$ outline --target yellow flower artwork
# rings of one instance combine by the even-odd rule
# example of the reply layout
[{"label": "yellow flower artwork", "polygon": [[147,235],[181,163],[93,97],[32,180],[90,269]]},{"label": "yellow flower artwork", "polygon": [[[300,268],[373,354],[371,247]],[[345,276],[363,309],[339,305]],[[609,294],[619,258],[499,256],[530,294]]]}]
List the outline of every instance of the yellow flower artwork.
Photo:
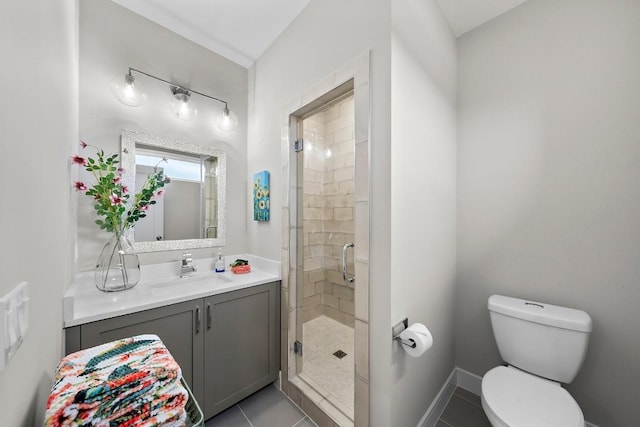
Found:
[{"label": "yellow flower artwork", "polygon": [[269,221],[270,217],[269,203],[270,187],[270,175],[268,171],[262,171],[255,174],[253,178],[254,220],[257,221]]}]

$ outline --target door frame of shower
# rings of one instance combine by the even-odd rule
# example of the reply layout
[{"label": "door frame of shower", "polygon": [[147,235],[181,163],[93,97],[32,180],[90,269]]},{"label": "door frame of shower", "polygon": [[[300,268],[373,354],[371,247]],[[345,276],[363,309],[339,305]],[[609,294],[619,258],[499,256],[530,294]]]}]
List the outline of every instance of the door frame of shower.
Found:
[{"label": "door frame of shower", "polygon": [[[343,427],[354,425],[365,426],[369,424],[369,238],[370,231],[369,186],[371,173],[369,140],[370,130],[370,74],[369,53],[367,52],[341,67],[329,76],[303,93],[284,109],[282,130],[283,204],[282,240],[283,244],[282,269],[281,383],[283,391],[320,425],[324,425],[326,420],[314,419],[325,417]],[[297,285],[303,278],[303,259],[298,259],[297,249],[303,247],[302,213],[297,207],[302,198],[302,187],[297,185],[302,173],[294,145],[297,140],[301,120],[322,106],[344,95],[353,90],[355,122],[354,130],[355,142],[355,235],[356,249],[354,255],[356,279],[355,291],[354,364],[354,416],[352,421],[343,411],[317,392],[312,386],[297,375],[297,356],[294,352],[294,345],[299,333],[297,321],[299,303]]]}]

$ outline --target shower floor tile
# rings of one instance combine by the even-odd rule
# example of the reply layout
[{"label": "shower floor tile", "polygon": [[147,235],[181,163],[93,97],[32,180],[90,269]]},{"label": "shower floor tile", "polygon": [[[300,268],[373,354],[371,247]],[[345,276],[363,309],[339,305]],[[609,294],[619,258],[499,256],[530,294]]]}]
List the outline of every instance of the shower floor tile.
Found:
[{"label": "shower floor tile", "polygon": [[[324,315],[303,323],[303,375],[311,382],[311,386],[319,389],[322,395],[353,420],[354,398],[354,329],[340,323]],[[347,354],[340,358],[333,354],[339,351]]]}]

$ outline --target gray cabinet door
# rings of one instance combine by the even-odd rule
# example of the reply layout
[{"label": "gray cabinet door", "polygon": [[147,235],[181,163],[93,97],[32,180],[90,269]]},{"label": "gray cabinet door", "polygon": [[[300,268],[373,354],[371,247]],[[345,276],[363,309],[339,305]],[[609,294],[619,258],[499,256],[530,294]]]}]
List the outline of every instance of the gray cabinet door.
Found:
[{"label": "gray cabinet door", "polygon": [[66,354],[115,340],[142,334],[155,334],[159,336],[181,367],[184,376],[207,419],[226,409],[263,387],[277,380],[280,365],[280,281],[195,300],[171,305],[76,326],[66,330]]},{"label": "gray cabinet door", "polygon": [[183,376],[192,390],[198,402],[202,401],[203,395],[203,354],[204,332],[202,299],[190,301],[99,321],[82,325],[80,329],[80,348],[86,348],[123,338],[143,334],[155,334],[162,340],[182,369]]},{"label": "gray cabinet door", "polygon": [[279,336],[280,320],[279,297],[279,281],[267,284],[204,298],[205,322],[205,353],[204,391],[205,399],[201,405],[207,419],[238,402],[249,395],[277,379],[279,368]]}]

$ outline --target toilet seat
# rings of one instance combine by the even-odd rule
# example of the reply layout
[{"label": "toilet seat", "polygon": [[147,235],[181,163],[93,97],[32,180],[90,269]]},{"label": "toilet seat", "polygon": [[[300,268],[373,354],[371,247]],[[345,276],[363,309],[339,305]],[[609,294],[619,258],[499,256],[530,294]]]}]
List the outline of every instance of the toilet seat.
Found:
[{"label": "toilet seat", "polygon": [[482,391],[481,395],[483,409],[494,426],[505,427],[585,427],[584,417],[580,408],[568,392],[557,383],[533,375],[512,367],[499,366],[486,373],[482,380]]}]

